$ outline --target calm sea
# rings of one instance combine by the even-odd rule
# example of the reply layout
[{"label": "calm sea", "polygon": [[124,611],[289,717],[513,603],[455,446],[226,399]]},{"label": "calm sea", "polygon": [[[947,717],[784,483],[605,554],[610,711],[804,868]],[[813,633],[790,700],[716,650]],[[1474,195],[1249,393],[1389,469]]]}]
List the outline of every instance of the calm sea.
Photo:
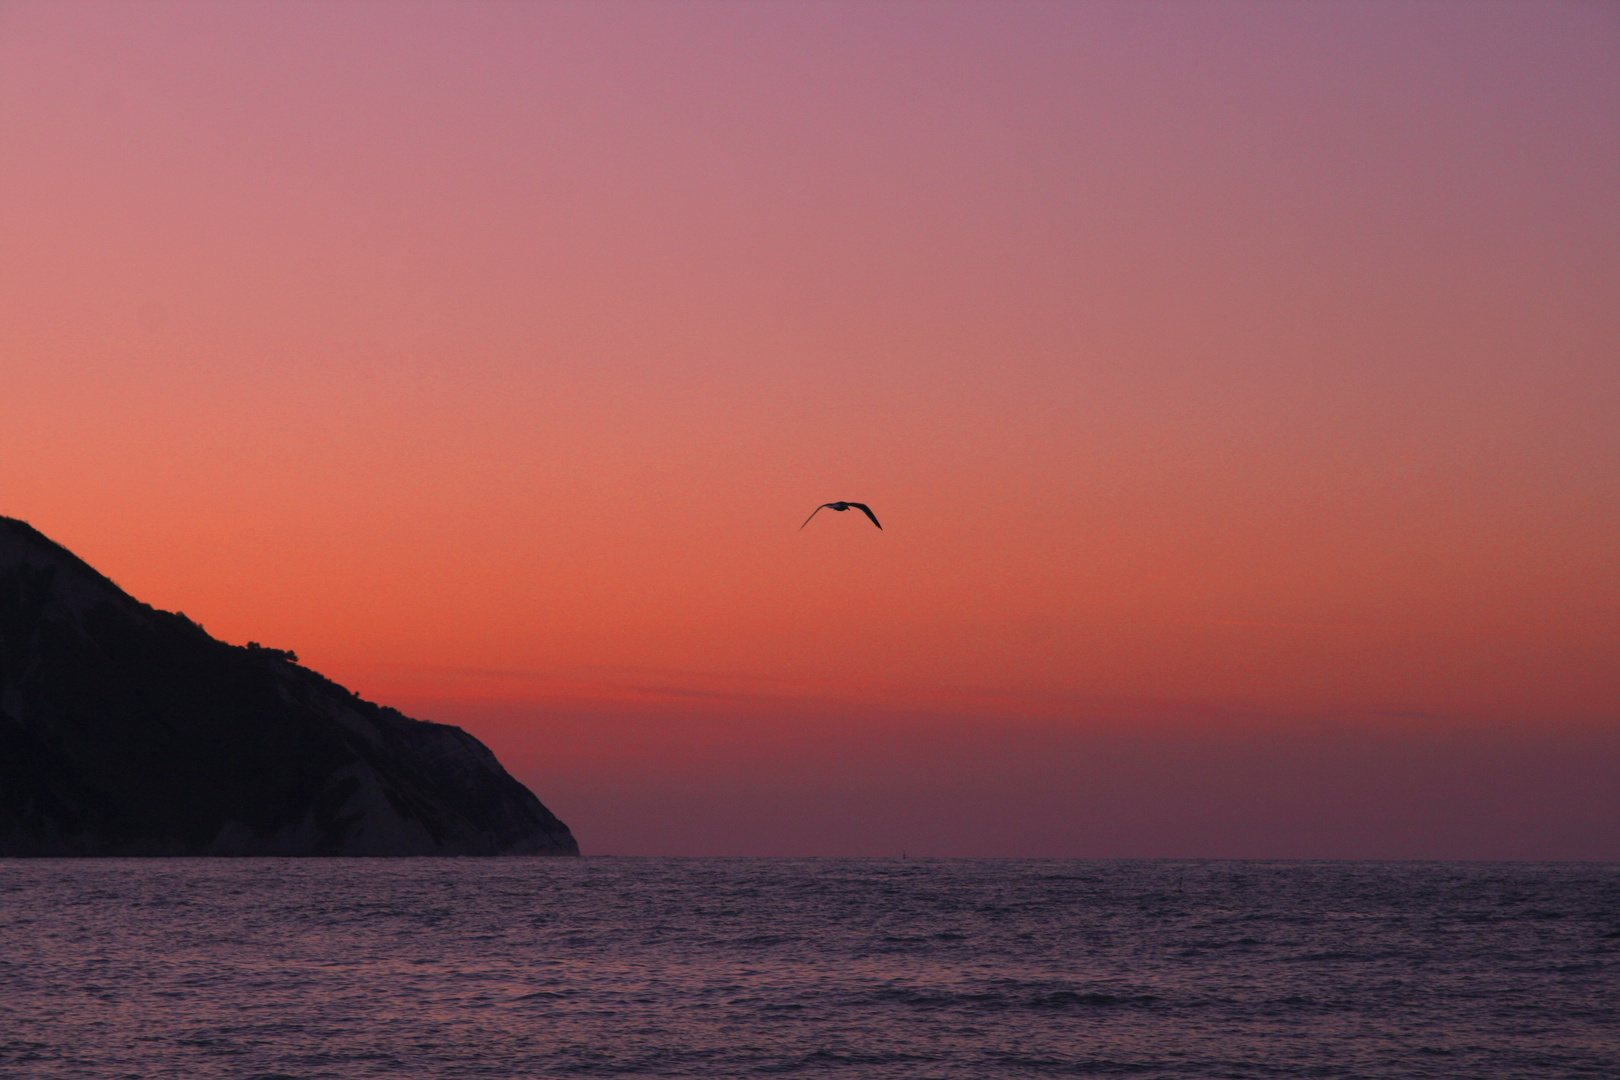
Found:
[{"label": "calm sea", "polygon": [[1620,1077],[1620,865],[1058,861],[712,860],[592,858],[415,860],[0,860],[0,1076],[13,1077],[1074,1077]]}]

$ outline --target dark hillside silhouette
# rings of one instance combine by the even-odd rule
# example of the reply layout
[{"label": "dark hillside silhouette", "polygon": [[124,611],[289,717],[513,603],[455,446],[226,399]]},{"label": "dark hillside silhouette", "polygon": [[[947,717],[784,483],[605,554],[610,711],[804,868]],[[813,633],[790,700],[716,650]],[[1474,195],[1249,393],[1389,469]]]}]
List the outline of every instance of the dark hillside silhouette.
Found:
[{"label": "dark hillside silhouette", "polygon": [[296,653],[257,645],[237,647],[217,641],[184,616],[139,603],[83,561],[21,521],[0,517],[0,855],[203,854],[578,854],[573,835],[480,742],[459,728],[415,720],[367,701],[296,662]]}]

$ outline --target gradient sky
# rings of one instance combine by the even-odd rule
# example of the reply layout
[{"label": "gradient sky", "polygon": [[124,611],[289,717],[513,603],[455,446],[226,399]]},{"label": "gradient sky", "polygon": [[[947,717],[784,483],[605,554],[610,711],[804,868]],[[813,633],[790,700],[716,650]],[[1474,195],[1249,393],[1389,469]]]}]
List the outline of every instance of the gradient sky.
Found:
[{"label": "gradient sky", "polygon": [[[224,640],[280,646],[368,697],[473,730],[574,829],[588,853],[1620,858],[1620,6],[1608,3],[51,4],[0,3],[0,513],[26,519],[151,604],[185,612]],[[833,498],[869,501],[885,531],[852,514],[803,516]]]}]

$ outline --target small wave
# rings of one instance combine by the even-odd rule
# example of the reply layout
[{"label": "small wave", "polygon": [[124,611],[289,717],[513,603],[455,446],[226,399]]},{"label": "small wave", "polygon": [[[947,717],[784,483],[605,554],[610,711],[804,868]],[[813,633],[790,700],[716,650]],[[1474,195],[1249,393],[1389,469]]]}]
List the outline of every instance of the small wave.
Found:
[{"label": "small wave", "polygon": [[50,1047],[47,1043],[22,1040],[13,1040],[0,1044],[0,1062],[25,1062],[45,1060],[53,1055]]},{"label": "small wave", "polygon": [[888,1065],[929,1064],[943,1060],[940,1056],[925,1053],[887,1052],[842,1052],[820,1049],[794,1058],[789,1058],[772,1065],[756,1067],[756,1072],[763,1074],[782,1072],[795,1072],[807,1069],[823,1069],[829,1066],[855,1066],[869,1069]]},{"label": "small wave", "polygon": [[888,988],[875,993],[874,999],[922,1009],[935,1010],[961,1009],[994,1010],[1029,1008],[1040,1010],[1135,1008],[1151,1006],[1160,1000],[1156,994],[1114,994],[1097,991],[1085,991],[1066,989],[1039,991],[1032,994],[1015,990],[985,990],[951,991],[916,988]]},{"label": "small wave", "polygon": [[1116,995],[1094,992],[1081,992],[1062,990],[1035,997],[1029,1003],[1036,1008],[1106,1008],[1132,1006],[1139,1007],[1152,1005],[1160,999],[1154,995]]},{"label": "small wave", "polygon": [[995,1057],[996,1064],[1005,1069],[1016,1069],[1022,1072],[1035,1072],[1043,1074],[1060,1073],[1087,1076],[1110,1075],[1124,1075],[1161,1072],[1161,1065],[1119,1061],[1110,1059],[1072,1059],[1012,1054],[1002,1054]]}]

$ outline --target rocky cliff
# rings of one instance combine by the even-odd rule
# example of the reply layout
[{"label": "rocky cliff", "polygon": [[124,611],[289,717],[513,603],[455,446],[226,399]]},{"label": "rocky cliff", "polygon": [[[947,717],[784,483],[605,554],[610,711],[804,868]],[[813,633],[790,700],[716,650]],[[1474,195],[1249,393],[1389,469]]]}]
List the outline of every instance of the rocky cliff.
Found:
[{"label": "rocky cliff", "polygon": [[21,521],[0,517],[0,855],[426,855],[579,854],[573,835],[470,734],[451,726],[420,721],[371,703],[299,664],[290,652],[218,642],[187,618],[139,603],[77,557]]}]

